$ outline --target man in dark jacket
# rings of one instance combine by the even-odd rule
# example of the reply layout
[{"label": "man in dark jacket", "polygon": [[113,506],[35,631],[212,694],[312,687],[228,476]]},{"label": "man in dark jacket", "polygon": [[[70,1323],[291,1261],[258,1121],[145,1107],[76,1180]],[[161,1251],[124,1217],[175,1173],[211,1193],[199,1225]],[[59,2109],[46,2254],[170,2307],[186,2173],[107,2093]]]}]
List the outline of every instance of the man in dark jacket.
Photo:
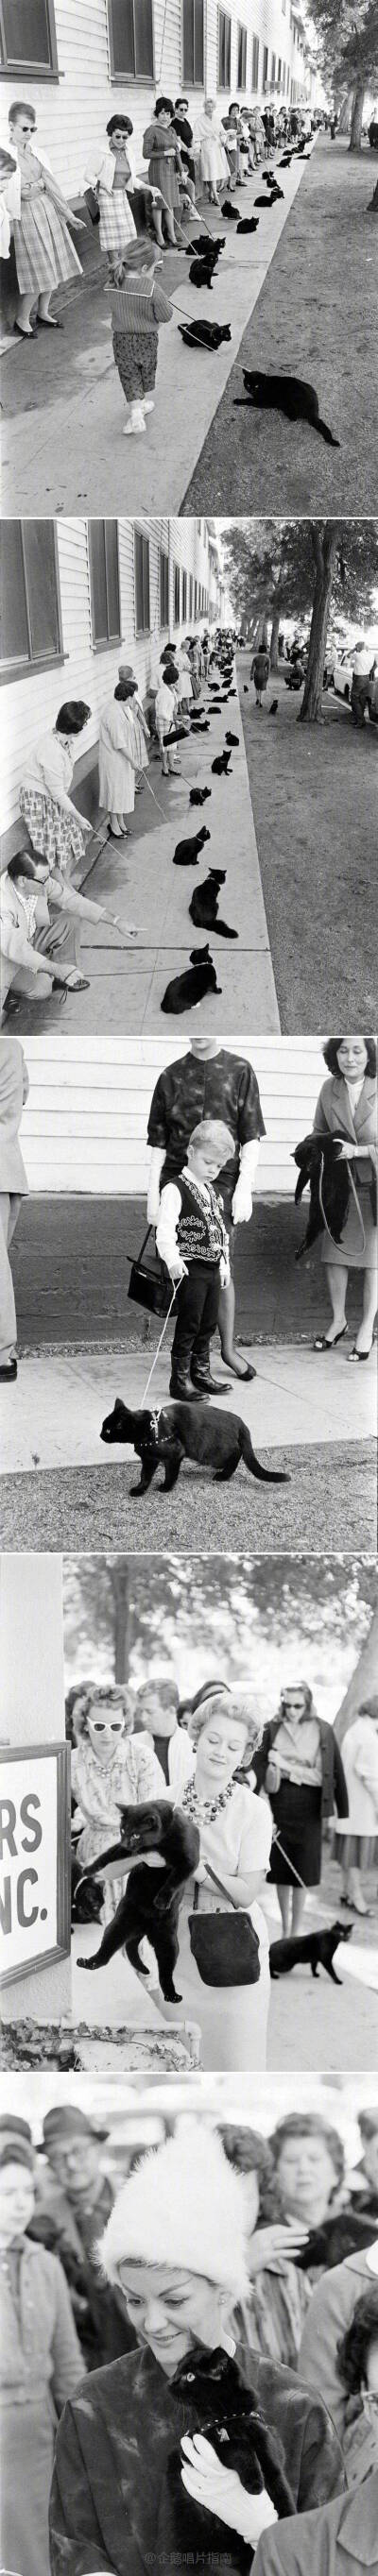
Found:
[{"label": "man in dark jacket", "polygon": [[75,2321],[87,2369],[93,2371],[135,2348],[136,2340],[121,2293],[101,2278],[96,2259],[96,2249],[113,2206],[116,2194],[113,2184],[101,2165],[101,2147],[106,2138],[106,2131],[96,2127],[78,2105],[63,2104],[48,2111],[43,2124],[43,2143],[50,2175],[56,2182],[56,2191],[40,2199],[28,2232],[60,2258],[70,2290]]},{"label": "man in dark jacket", "polygon": [[[223,1121],[234,1138],[234,1152],[217,1178],[217,1189],[229,1237],[229,1248],[231,1269],[235,1229],[241,1223],[248,1223],[252,1214],[254,1184],[260,1140],[265,1132],[257,1079],[250,1061],[216,1039],[198,1036],[190,1042],[190,1050],[165,1067],[154,1089],[148,1124],[148,1141],[152,1151],[147,1213],[151,1226],[157,1227],[161,1187],[178,1176],[186,1162],[188,1142],[195,1126],[207,1118]],[[220,1293],[219,1328],[223,1361],[236,1377],[247,1378],[253,1374],[235,1346],[235,1291],[233,1279]]]}]

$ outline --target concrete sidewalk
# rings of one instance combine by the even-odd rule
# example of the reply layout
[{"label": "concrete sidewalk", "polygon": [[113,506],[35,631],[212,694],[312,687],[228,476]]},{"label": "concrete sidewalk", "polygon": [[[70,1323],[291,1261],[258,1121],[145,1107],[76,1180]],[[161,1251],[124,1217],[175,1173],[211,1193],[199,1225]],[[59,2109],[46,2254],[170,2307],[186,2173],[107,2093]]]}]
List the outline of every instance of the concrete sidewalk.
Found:
[{"label": "concrete sidewalk", "polygon": [[320,413],[341,445],[333,450],[304,422],[290,423],[279,410],[243,410],[242,421],[234,400],[244,390],[234,362],[185,496],[185,513],[209,510],[228,518],[234,513],[320,515],[371,515],[377,509],[378,457],[378,329],[375,297],[376,223],[369,209],[375,177],[375,156],[368,149],[351,156],[347,137],[339,137],[334,144],[321,135],[308,165],[299,162],[304,185],[296,192],[288,224],[282,229],[276,252],[235,356],[247,367],[295,375],[312,384],[318,394]]},{"label": "concrete sidewalk", "polygon": [[[236,225],[226,223],[226,239],[215,286],[199,295],[189,279],[189,262],[181,252],[164,256],[163,277],[165,290],[193,321],[202,318],[231,325],[231,337],[215,352],[186,348],[179,336],[180,313],[160,335],[156,404],[145,439],[123,442],[125,403],[113,360],[108,306],[103,288],[86,291],[65,307],[65,339],[41,351],[40,338],[24,351],[20,344],[5,357],[3,368],[2,506],[4,514],[118,514],[121,508],[130,512],[179,512],[236,358],[249,319],[257,303],[303,175],[304,163],[298,159],[279,175],[284,197],[269,213],[262,210],[256,234],[236,237]],[[242,218],[252,212],[256,196],[265,193],[256,170],[237,200]],[[206,221],[212,234],[223,233],[221,212],[206,208]],[[231,502],[234,511],[243,504],[235,486]],[[191,218],[187,238],[195,238],[196,220]],[[203,208],[197,210],[200,230],[204,220]]]},{"label": "concrete sidewalk", "polygon": [[[87,877],[81,876],[82,892],[138,926],[138,945],[125,949],[116,931],[101,923],[85,929],[81,944],[81,969],[90,979],[88,992],[69,992],[63,1006],[58,992],[46,1004],[23,1003],[18,1016],[23,1035],[63,1026],[64,1034],[162,1034],[161,1002],[168,982],[188,967],[190,952],[206,943],[207,933],[193,927],[188,910],[194,886],[203,882],[210,866],[226,867],[226,883],[219,891],[219,913],[239,935],[229,942],[212,930],[208,937],[222,995],[210,992],[195,1010],[195,1024],[198,1029],[263,1033],[279,1030],[279,1018],[260,877],[239,697],[231,695],[219,714],[212,713],[212,692],[203,687],[200,700],[211,718],[208,735],[190,733],[178,746],[180,776],[162,780],[159,762],[152,761],[142,795],[137,798],[130,836],[123,842],[109,839]],[[209,834],[196,867],[182,868],[171,865],[177,841],[204,827]],[[212,776],[212,761],[223,747],[229,730],[240,738],[232,752],[229,778]],[[207,784],[212,799],[199,809],[189,806],[190,787]],[[193,1009],[172,1020],[184,1033],[193,1029]]]},{"label": "concrete sidewalk", "polygon": [[[153,1354],[145,1351],[118,1352],[34,1354],[20,1362],[18,1379],[12,1388],[0,1388],[0,1429],[1,1467],[3,1476],[95,1465],[104,1470],[111,1458],[101,1442],[101,1423],[118,1393],[130,1405],[142,1406]],[[377,1369],[375,1349],[363,1370],[347,1366],[341,1345],[332,1359],[305,1349],[282,1344],[268,1348],[256,1347],[257,1378],[250,1383],[234,1379],[221,1405],[224,1412],[237,1412],[247,1424],[259,1455],[303,1445],[308,1449],[320,1442],[331,1448],[375,1437]],[[156,1410],[168,1399],[171,1328],[155,1369],[147,1402]],[[110,1453],[113,1465],[129,1462],[134,1453],[116,1448]],[[339,1527],[334,1542],[341,1543]]]}]

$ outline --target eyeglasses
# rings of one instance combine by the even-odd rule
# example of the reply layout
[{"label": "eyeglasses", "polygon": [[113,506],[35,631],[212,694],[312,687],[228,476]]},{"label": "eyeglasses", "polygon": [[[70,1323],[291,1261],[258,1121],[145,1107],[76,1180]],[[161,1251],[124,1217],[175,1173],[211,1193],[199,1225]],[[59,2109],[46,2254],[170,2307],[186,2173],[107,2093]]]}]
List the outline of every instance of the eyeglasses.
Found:
[{"label": "eyeglasses", "polygon": [[100,1721],[92,1720],[93,1729],[96,1733],[105,1732],[112,1732],[117,1734],[123,1732],[123,1720],[120,1722],[116,1721]]},{"label": "eyeglasses", "polygon": [[34,124],[27,124],[29,125],[22,124],[18,119],[18,129],[21,133],[26,134],[33,133],[37,130]]}]

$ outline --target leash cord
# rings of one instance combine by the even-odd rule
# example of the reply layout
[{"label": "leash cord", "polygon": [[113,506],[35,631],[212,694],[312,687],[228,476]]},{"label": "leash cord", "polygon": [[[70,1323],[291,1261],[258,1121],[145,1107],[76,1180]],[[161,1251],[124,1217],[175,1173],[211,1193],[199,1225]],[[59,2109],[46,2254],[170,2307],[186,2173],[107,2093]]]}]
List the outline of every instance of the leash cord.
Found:
[{"label": "leash cord", "polygon": [[177,1292],[177,1282],[173,1289],[173,1293],[167,1315],[165,1319],[163,1327],[147,1381],[142,1397],[142,1407],[145,1403],[146,1399],[165,1336],[172,1312]]}]

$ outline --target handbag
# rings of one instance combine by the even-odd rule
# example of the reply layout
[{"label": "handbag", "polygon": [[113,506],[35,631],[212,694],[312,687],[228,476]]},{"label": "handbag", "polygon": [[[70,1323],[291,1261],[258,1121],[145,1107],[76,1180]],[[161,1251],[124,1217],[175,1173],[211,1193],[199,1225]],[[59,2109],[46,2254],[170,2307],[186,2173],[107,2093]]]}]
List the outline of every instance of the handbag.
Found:
[{"label": "handbag", "polygon": [[[226,1896],[232,1912],[201,1914],[199,1907],[199,1889],[196,1884],[194,1892],[194,1911],[189,1917],[190,1946],[203,1984],[218,1988],[256,1984],[260,1977],[260,1961],[258,1936],[248,1914],[240,1909],[233,1898]],[[223,1895],[227,1893],[221,1880],[207,1862],[207,1874]]]},{"label": "handbag", "polygon": [[138,1259],[132,1260],[127,1294],[129,1298],[149,1311],[158,1315],[168,1314],[172,1298],[172,1281],[155,1254],[154,1260],[144,1260],[145,1249],[152,1231],[152,1226],[148,1226]]}]

